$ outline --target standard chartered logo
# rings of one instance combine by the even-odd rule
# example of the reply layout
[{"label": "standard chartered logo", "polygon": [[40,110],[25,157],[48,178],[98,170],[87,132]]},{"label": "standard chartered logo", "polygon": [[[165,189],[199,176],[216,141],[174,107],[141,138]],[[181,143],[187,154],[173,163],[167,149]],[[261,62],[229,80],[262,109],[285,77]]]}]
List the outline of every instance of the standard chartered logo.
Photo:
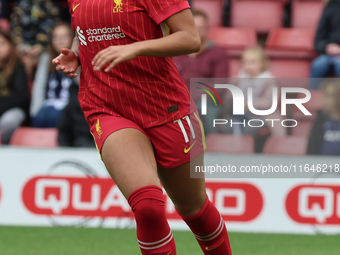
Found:
[{"label": "standard chartered logo", "polygon": [[83,33],[83,29],[82,31],[81,29],[78,25],[77,27],[77,32],[79,40],[82,46],[83,45],[87,46],[87,44],[86,39]]},{"label": "standard chartered logo", "polygon": [[83,45],[87,46],[87,42],[96,42],[114,40],[121,39],[126,37],[125,33],[123,32],[122,31],[120,26],[114,27],[97,28],[93,29],[90,28],[85,31],[86,32],[86,36],[85,37],[84,32],[78,25],[77,30],[78,38],[79,38],[81,45]]}]

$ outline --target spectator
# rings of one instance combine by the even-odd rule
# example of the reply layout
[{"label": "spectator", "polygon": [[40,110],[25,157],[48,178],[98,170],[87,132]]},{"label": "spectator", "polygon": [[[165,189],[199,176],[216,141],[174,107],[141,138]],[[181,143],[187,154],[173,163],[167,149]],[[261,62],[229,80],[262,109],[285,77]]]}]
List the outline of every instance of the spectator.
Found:
[{"label": "spectator", "polygon": [[77,83],[74,82],[70,87],[69,94],[70,92],[70,98],[69,102],[64,111],[60,122],[58,126],[59,132],[58,136],[58,140],[59,146],[72,147],[95,147],[94,139],[90,132],[89,126],[85,119],[84,115],[80,107],[78,99],[78,91],[79,89]]},{"label": "spectator", "polygon": [[26,117],[28,112],[29,100],[28,86],[24,67],[18,59],[16,55],[15,45],[12,39],[8,33],[0,30],[0,125],[1,139],[3,144],[8,144],[12,135],[16,128],[17,128],[22,124]]},{"label": "spectator", "polygon": [[10,31],[10,26],[9,22],[7,18],[7,15],[6,2],[2,0],[0,0],[0,30]]},{"label": "spectator", "polygon": [[0,19],[3,18],[7,18],[7,8],[6,1],[4,0],[0,0]]},{"label": "spectator", "polygon": [[[264,51],[261,47],[257,46],[255,47],[251,47],[245,50],[242,55],[242,67],[239,71],[236,81],[238,87],[242,90],[245,97],[245,101],[247,101],[248,89],[249,87],[253,88],[253,105],[256,110],[266,110],[271,109],[273,97],[273,88],[279,86],[275,78],[269,70],[269,60]],[[233,125],[233,133],[237,135],[244,134],[250,134],[255,137],[260,128],[251,127],[246,124],[246,126],[238,125]],[[245,106],[245,116],[240,116],[238,115],[233,117],[235,121],[240,122],[247,121],[250,119],[259,119],[260,117],[255,115],[249,111],[247,103]],[[273,128],[272,124],[268,126],[272,135],[281,136],[286,134],[285,128],[280,125],[276,124]],[[273,114],[262,117],[263,121],[266,119],[282,119],[278,108]],[[230,109],[224,109],[224,112],[230,112]],[[230,133],[230,129],[228,129],[224,132]],[[226,107],[231,107],[231,104],[227,104]],[[226,101],[231,103],[231,99]]]},{"label": "spectator", "polygon": [[[190,78],[227,78],[229,74],[229,59],[224,49],[216,46],[208,37],[209,25],[208,16],[203,11],[195,10],[191,13],[193,13],[195,23],[201,39],[201,48],[200,52],[188,55],[179,56],[173,58],[182,77],[189,89],[190,87]],[[206,134],[210,133],[215,131],[213,127],[213,119],[215,119],[219,116],[221,109],[215,106],[212,101],[208,100],[207,105],[210,112],[206,115],[200,117],[205,125],[205,130]],[[192,97],[196,104],[200,113],[201,107],[201,92],[197,90],[191,92]]]},{"label": "spectator", "polygon": [[12,33],[15,42],[18,46],[18,50],[21,58],[25,66],[29,81],[33,80],[34,70],[38,62],[39,54],[44,51],[50,40],[49,39],[51,33],[59,17],[59,9],[52,0],[47,0],[43,1],[39,0],[20,0],[14,8],[10,18]]},{"label": "spectator", "polygon": [[55,67],[52,63],[52,59],[58,56],[60,53],[61,48],[70,48],[72,44],[74,36],[74,32],[68,23],[60,23],[54,28],[52,35],[52,39],[47,52],[42,54],[40,58],[39,63],[35,77],[33,86],[31,107],[30,112],[32,120],[32,127],[57,127],[59,121],[63,110],[68,103],[69,99],[69,88],[73,80],[61,72],[56,71]]},{"label": "spectator", "polygon": [[9,32],[10,30],[10,24],[8,20],[3,18],[0,18],[0,30],[6,31]]},{"label": "spectator", "polygon": [[[331,0],[325,7],[322,16],[320,20],[315,39],[315,49],[319,55],[312,63],[311,70],[310,78],[323,78],[330,74],[330,73],[335,72],[336,76],[340,78],[340,12],[340,0]],[[319,79],[312,79],[310,85],[310,89],[319,89]]]},{"label": "spectator", "polygon": [[322,91],[324,96],[323,105],[323,109],[318,112],[316,120],[315,118],[314,124],[310,133],[307,154],[312,155],[340,155],[340,100],[339,102],[340,94],[340,82],[335,79],[328,79],[322,86]]}]

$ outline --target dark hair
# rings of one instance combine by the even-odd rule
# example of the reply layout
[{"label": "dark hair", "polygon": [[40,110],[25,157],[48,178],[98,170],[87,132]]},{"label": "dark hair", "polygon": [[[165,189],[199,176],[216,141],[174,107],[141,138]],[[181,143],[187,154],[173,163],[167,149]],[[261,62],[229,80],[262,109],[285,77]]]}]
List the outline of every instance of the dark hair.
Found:
[{"label": "dark hair", "polygon": [[52,64],[52,59],[56,58],[60,53],[55,50],[52,44],[53,36],[53,34],[56,28],[61,27],[65,27],[69,30],[70,36],[73,40],[74,35],[74,31],[70,25],[69,23],[63,21],[58,23],[57,23],[55,27],[54,27],[52,32],[52,36],[50,40],[49,44],[47,48],[47,52],[49,53],[51,61],[50,60],[50,65],[49,72],[52,73],[55,71],[55,66],[56,65]]},{"label": "dark hair", "polygon": [[0,73],[0,91],[3,91],[5,88],[7,91],[8,82],[12,75],[18,58],[17,59],[16,50],[16,46],[9,32],[2,30],[0,30],[0,37],[3,37],[11,46],[11,50],[9,55],[7,59],[6,58],[6,63],[4,64],[3,69]]}]

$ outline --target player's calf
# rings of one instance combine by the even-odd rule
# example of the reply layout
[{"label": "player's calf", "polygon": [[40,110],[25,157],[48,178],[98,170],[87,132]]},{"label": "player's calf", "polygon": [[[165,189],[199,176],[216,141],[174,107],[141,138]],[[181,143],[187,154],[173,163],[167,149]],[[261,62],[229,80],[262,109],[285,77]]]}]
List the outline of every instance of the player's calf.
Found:
[{"label": "player's calf", "polygon": [[190,228],[194,234],[202,250],[205,255],[230,255],[232,254],[227,231],[225,224],[220,214],[213,204],[207,199],[202,209],[196,214],[192,216],[184,216],[180,214],[183,219],[187,224]]},{"label": "player's calf", "polygon": [[139,245],[143,255],[176,255],[176,251],[174,239],[165,215],[165,205],[163,197],[163,192],[161,188],[156,186],[145,186],[135,191],[129,196],[128,201],[134,213],[137,225],[137,237]]}]

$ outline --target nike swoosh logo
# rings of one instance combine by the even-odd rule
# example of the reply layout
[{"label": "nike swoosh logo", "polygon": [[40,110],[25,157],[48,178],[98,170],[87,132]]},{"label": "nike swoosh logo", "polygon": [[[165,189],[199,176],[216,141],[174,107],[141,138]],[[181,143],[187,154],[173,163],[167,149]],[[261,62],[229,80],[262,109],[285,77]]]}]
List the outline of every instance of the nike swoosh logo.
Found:
[{"label": "nike swoosh logo", "polygon": [[184,148],[184,153],[188,153],[194,145],[195,145],[196,141],[188,148]]},{"label": "nike swoosh logo", "polygon": [[218,245],[212,248],[206,247],[206,250],[209,251],[213,250],[219,247],[224,241],[224,238]]},{"label": "nike swoosh logo", "polygon": [[74,12],[76,8],[80,5],[80,3],[78,4],[77,5],[73,7],[73,12]]}]

